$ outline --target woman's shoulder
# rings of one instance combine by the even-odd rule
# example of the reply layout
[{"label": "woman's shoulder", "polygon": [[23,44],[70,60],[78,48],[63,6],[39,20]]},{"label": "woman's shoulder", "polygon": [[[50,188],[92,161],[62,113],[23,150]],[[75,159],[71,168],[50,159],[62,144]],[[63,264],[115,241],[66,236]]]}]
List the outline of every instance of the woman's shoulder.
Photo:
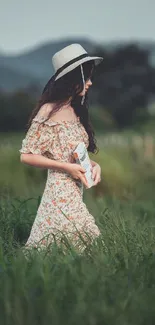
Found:
[{"label": "woman's shoulder", "polygon": [[42,105],[39,110],[38,112],[33,119],[33,124],[40,124],[41,127],[45,129],[50,127],[53,126],[57,125],[57,123],[50,118],[49,114],[52,112],[54,105],[53,103],[47,103],[43,105]]},{"label": "woman's shoulder", "polygon": [[42,105],[39,110],[35,117],[35,119],[44,119],[44,118],[46,119],[51,111],[53,110],[53,106],[55,106],[51,103],[47,103],[43,105]]}]

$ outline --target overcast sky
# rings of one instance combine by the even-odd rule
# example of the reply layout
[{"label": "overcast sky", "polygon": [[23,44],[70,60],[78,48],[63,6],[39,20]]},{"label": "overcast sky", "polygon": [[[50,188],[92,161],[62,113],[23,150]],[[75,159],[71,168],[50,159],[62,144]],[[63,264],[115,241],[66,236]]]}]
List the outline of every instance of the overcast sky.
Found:
[{"label": "overcast sky", "polygon": [[65,37],[70,36],[74,37],[79,36],[88,37],[93,40],[99,41],[124,40],[132,39],[155,40],[155,0],[68,0],[22,0],[0,0],[0,51],[11,53],[23,52],[46,41],[58,40]]}]

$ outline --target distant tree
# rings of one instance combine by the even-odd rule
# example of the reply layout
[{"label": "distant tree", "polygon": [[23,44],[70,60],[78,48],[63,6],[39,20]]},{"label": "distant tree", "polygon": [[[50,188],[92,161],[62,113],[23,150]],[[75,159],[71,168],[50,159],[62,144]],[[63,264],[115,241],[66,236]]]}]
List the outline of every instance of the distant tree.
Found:
[{"label": "distant tree", "polygon": [[129,126],[137,122],[141,122],[149,118],[149,114],[147,108],[150,99],[155,93],[155,69],[149,64],[149,51],[144,49],[139,48],[136,44],[131,44],[115,48],[115,50],[107,51],[101,48],[96,49],[95,54],[105,57],[102,64],[98,66],[97,71],[96,80],[94,84],[95,90],[98,95],[97,97],[99,102],[112,116],[116,122],[118,127],[121,128]]},{"label": "distant tree", "polygon": [[38,84],[33,83],[30,83],[29,86],[28,85],[25,89],[25,92],[29,94],[29,96],[31,96],[37,99],[40,95],[43,87],[40,86],[38,82]]},{"label": "distant tree", "polygon": [[22,91],[18,91],[14,93],[0,93],[0,117],[1,115],[0,122],[0,131],[19,131],[26,130],[26,124],[28,120],[28,118],[35,104],[35,100],[33,96],[30,96],[28,92]]}]

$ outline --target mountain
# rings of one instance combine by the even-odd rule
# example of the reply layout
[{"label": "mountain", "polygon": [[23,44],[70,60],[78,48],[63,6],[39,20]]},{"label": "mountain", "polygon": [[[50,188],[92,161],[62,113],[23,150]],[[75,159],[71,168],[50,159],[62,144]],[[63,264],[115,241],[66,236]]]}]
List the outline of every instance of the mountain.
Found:
[{"label": "mountain", "polygon": [[[44,86],[47,81],[53,74],[52,63],[51,59],[54,53],[58,51],[62,48],[72,43],[80,43],[89,53],[93,53],[96,48],[101,45],[90,40],[86,39],[80,39],[74,39],[62,40],[55,42],[49,42],[36,47],[29,51],[22,53],[18,55],[6,55],[2,52],[0,52],[0,89],[6,91],[14,91],[19,88],[26,88],[31,85],[35,85],[41,88]],[[151,61],[155,66],[155,43],[151,42],[139,42],[139,45],[145,48],[149,48],[151,52]],[[108,50],[112,50],[118,46],[128,42],[114,42],[110,42],[102,45]]]},{"label": "mountain", "polygon": [[23,73],[21,72],[16,69],[9,66],[3,65],[5,64],[0,63],[0,77],[1,75],[0,84],[0,90],[3,91],[14,91],[20,88],[26,88],[31,84],[38,84],[38,79],[26,73],[27,72]]},{"label": "mountain", "polygon": [[30,83],[38,83],[42,88],[46,81],[53,75],[52,63],[51,59],[55,52],[59,51],[62,48],[72,43],[80,43],[90,54],[94,50],[97,44],[94,43],[88,40],[80,39],[72,39],[64,41],[54,42],[47,43],[25,53],[19,55],[13,56],[8,56],[0,55],[0,73],[1,77],[0,82],[0,88],[5,90],[12,91],[19,87],[26,87]]}]

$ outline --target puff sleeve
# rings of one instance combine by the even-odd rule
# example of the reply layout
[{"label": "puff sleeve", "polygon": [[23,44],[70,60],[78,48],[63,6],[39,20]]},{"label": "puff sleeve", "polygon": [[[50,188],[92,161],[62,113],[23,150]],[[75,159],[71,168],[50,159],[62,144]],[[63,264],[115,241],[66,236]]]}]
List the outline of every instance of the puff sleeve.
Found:
[{"label": "puff sleeve", "polygon": [[30,127],[27,132],[25,137],[22,142],[22,146],[20,150],[18,151],[21,153],[29,153],[42,155],[46,152],[51,151],[53,139],[53,128],[43,122],[43,119],[41,122],[41,119],[34,118]]}]

